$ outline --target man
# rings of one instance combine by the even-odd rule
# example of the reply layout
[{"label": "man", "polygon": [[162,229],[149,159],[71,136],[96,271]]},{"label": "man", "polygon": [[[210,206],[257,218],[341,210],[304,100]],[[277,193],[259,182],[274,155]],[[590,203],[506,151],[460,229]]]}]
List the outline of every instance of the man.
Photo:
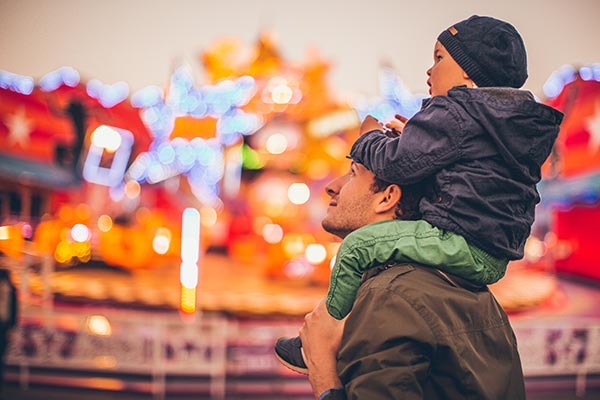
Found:
[{"label": "man", "polygon": [[[458,399],[462,398],[485,399],[525,399],[522,370],[515,337],[506,315],[486,286],[475,286],[463,279],[417,264],[386,264],[366,272],[351,313],[347,318],[344,326],[334,323],[328,314],[324,301],[306,316],[300,335],[311,385],[317,399]],[[330,183],[325,189],[332,199],[322,224],[325,230],[343,238],[351,232],[367,224],[394,219],[402,208],[402,190],[397,184],[387,184],[379,180],[361,164],[352,162],[349,172]]]}]

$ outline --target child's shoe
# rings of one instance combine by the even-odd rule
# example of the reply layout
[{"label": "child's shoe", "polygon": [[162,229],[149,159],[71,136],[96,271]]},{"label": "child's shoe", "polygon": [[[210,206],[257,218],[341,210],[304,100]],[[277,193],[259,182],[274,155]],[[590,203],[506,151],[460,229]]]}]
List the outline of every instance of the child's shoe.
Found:
[{"label": "child's shoe", "polygon": [[292,338],[279,338],[275,346],[275,351],[277,359],[286,367],[296,372],[303,374],[308,375],[308,369],[304,360],[301,340],[299,336]]}]

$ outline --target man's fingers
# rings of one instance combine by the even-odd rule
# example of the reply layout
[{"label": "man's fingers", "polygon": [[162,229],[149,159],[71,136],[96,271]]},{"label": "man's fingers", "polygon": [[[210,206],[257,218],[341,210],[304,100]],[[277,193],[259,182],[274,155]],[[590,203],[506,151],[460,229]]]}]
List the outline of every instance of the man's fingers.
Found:
[{"label": "man's fingers", "polygon": [[404,123],[406,123],[408,120],[409,119],[405,117],[398,114],[397,115],[396,113],[395,118]]}]

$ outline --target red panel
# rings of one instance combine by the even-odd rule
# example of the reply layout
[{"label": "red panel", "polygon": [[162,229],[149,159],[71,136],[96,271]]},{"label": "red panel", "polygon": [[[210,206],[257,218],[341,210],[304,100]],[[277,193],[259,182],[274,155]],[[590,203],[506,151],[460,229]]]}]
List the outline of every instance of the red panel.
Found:
[{"label": "red panel", "polygon": [[555,263],[557,271],[573,274],[595,279],[600,281],[600,205],[593,207],[576,207],[567,211],[556,211],[554,217],[554,231],[557,235],[558,243],[557,254],[563,253],[563,257],[557,256]]}]

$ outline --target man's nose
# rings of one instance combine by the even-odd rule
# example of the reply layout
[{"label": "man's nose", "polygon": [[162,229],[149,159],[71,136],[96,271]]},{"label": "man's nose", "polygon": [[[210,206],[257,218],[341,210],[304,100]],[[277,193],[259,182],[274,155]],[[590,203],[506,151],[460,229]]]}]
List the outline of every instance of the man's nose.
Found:
[{"label": "man's nose", "polygon": [[334,181],[329,182],[325,188],[326,193],[331,197],[334,197],[339,192],[340,182],[341,177],[339,177],[333,180]]}]

